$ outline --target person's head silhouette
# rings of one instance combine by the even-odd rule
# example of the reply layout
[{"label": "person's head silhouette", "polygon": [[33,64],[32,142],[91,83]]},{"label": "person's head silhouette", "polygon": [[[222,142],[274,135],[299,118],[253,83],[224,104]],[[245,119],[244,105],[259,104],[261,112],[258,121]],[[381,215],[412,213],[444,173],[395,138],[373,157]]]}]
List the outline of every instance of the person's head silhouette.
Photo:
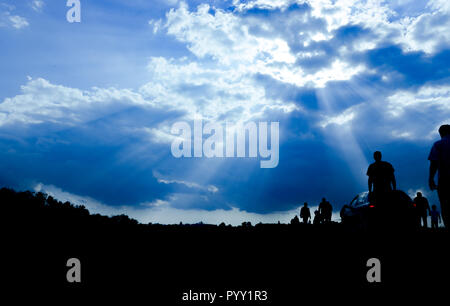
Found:
[{"label": "person's head silhouette", "polygon": [[432,206],[432,210],[435,211],[437,208],[437,206],[433,204]]},{"label": "person's head silhouette", "polygon": [[450,134],[450,125],[446,124],[441,126],[440,125],[439,132],[439,133],[441,137],[442,138],[446,136],[449,136]]},{"label": "person's head silhouette", "polygon": [[418,198],[422,197],[422,193],[421,192],[417,192],[417,197],[420,197]]},{"label": "person's head silhouette", "polygon": [[380,160],[381,162],[382,155],[380,151],[375,151],[377,152],[374,152],[373,156],[375,161],[379,162]]},{"label": "person's head silhouette", "polygon": [[307,207],[308,205],[306,201],[304,204],[304,207]]},{"label": "person's head silhouette", "polygon": [[326,198],[322,198],[322,202],[326,202]]}]

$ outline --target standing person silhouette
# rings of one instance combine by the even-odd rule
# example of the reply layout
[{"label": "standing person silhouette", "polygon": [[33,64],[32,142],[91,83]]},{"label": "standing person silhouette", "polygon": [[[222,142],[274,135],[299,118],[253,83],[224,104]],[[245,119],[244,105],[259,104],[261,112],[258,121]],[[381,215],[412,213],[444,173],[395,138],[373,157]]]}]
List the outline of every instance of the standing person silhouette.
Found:
[{"label": "standing person silhouette", "polygon": [[308,219],[312,218],[311,217],[310,209],[308,208],[308,204],[305,202],[303,207],[301,208],[300,212],[300,216],[303,220],[303,223],[307,224],[308,223]]},{"label": "standing person silhouette", "polygon": [[320,214],[318,210],[316,210],[315,209],[314,214],[313,224],[320,224],[321,222],[321,218]]},{"label": "standing person silhouette", "polygon": [[416,205],[416,209],[418,220],[418,226],[420,227],[422,222],[424,228],[427,228],[427,223],[428,215],[431,213],[428,201],[422,194],[421,192],[417,192],[417,196],[414,199],[414,204]]},{"label": "standing person silhouette", "polygon": [[369,195],[372,199],[379,200],[383,200],[383,199],[387,193],[393,190],[396,190],[396,183],[393,166],[389,163],[381,160],[382,156],[381,151],[376,151],[373,155],[375,162],[371,164],[368,168],[367,172],[368,180]]},{"label": "standing person silhouette", "polygon": [[[428,158],[430,160],[429,175],[429,186],[431,190],[437,189],[440,202],[442,218],[445,227],[448,229],[450,225],[449,213],[450,207],[450,125],[446,124],[439,127],[439,133],[441,137],[441,140],[435,142],[433,145]],[[434,178],[437,172],[438,174],[438,183],[436,186]]]},{"label": "standing person silhouette", "polygon": [[332,212],[332,205],[324,198],[322,198],[322,202],[319,205],[319,213],[321,217],[321,219],[323,223],[327,223],[331,222]]},{"label": "standing person silhouette", "polygon": [[436,205],[432,205],[432,209],[430,213],[431,219],[431,228],[433,229],[437,229],[438,227],[438,225],[441,221],[441,216],[439,212],[438,210],[437,212],[437,207]]}]

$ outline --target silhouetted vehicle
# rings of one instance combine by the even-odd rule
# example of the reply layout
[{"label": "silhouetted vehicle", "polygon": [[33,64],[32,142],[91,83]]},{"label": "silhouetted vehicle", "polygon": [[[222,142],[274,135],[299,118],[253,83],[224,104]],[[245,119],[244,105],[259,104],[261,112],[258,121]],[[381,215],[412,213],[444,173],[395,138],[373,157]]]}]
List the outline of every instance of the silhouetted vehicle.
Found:
[{"label": "silhouetted vehicle", "polygon": [[358,226],[362,226],[368,222],[369,209],[374,208],[374,205],[370,205],[369,198],[369,192],[366,191],[359,194],[354,197],[350,203],[343,206],[340,212],[341,222],[347,224]]},{"label": "silhouetted vehicle", "polygon": [[356,195],[348,205],[344,205],[340,212],[341,222],[347,225],[368,229],[379,230],[396,228],[409,230],[417,227],[417,219],[416,210],[413,201],[405,192],[398,190],[393,190],[386,193],[383,197],[376,200],[367,191]]}]

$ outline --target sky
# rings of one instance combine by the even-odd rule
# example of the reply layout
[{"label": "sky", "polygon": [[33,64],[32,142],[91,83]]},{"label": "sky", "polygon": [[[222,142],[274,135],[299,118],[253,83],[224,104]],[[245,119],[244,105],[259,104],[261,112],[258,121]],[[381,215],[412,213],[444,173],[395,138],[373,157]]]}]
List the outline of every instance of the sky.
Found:
[{"label": "sky", "polygon": [[[368,188],[366,171],[376,149],[394,166],[398,188],[412,195],[420,189],[433,205],[438,203],[437,196],[427,189],[429,149],[438,138],[437,127],[450,121],[450,4],[447,0],[422,1],[359,1],[343,0],[293,1],[289,0],[209,1],[81,0],[81,22],[68,22],[66,1],[46,0],[0,1],[0,186],[23,190],[43,191],[59,199],[85,205],[92,213],[115,214],[125,213],[144,223],[203,223],[288,222],[305,201],[314,209],[324,196],[333,204],[336,220],[340,207]],[[279,122],[279,165],[274,168],[261,168],[259,158],[175,158],[171,153],[172,125],[177,122],[191,123],[195,120],[214,123]]]}]

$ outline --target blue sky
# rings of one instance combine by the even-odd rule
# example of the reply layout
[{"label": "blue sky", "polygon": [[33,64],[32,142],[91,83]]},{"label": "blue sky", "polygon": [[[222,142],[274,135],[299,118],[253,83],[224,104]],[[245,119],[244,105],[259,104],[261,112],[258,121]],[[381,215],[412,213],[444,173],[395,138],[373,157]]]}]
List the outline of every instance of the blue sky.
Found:
[{"label": "blue sky", "polygon": [[[85,204],[93,213],[127,213],[143,222],[216,222],[239,223],[244,220],[272,222],[289,220],[304,201],[315,207],[323,196],[328,198],[337,210],[367,187],[366,170],[376,149],[396,168],[398,188],[412,194],[421,189],[435,204],[438,198],[426,189],[429,148],[438,137],[437,128],[450,119],[450,5],[445,0],[425,1],[292,1],[288,0],[208,1],[81,0],[81,23],[67,23],[65,1],[35,0],[14,1],[0,0],[0,185],[21,189],[43,190],[61,199]],[[178,121],[190,122],[199,118],[211,122],[280,121],[280,160],[277,168],[261,169],[258,159],[221,158],[177,159],[171,155],[171,125]]]}]

